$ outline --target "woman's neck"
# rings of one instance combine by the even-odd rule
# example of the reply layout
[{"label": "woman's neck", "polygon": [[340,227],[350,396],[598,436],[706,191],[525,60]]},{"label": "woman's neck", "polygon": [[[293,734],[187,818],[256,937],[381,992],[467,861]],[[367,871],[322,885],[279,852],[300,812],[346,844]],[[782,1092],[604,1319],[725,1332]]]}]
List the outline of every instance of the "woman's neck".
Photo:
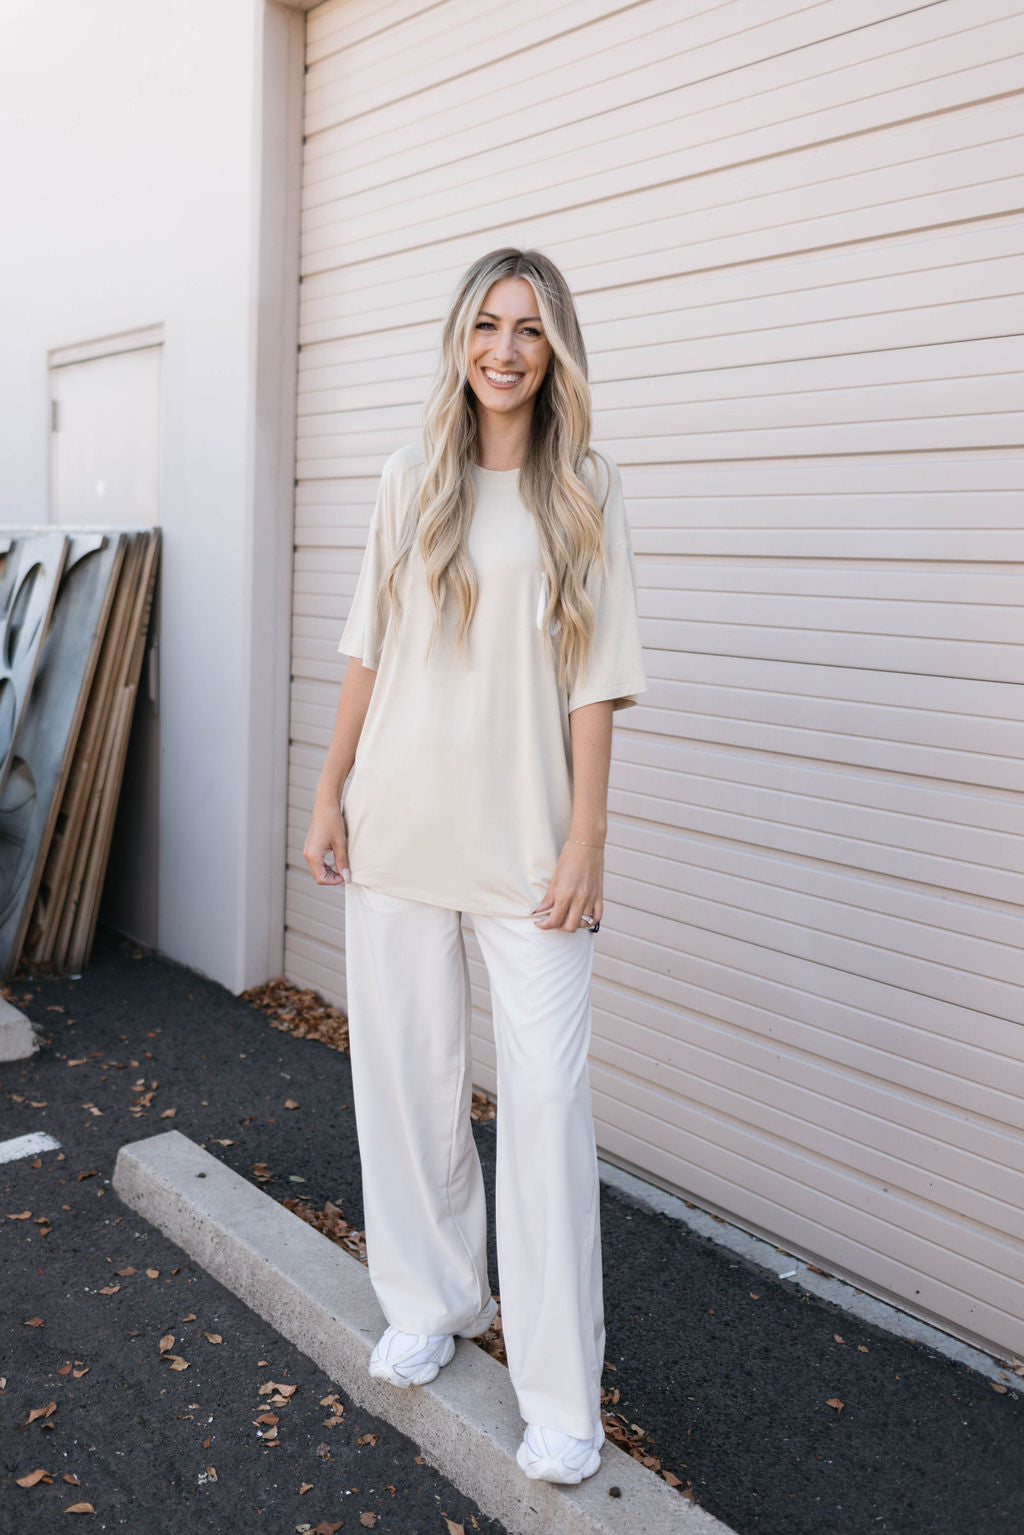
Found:
[{"label": "woman's neck", "polygon": [[533,401],[529,400],[529,412],[510,414],[494,414],[478,408],[477,415],[477,444],[476,461],[480,467],[498,472],[520,468],[529,441]]}]

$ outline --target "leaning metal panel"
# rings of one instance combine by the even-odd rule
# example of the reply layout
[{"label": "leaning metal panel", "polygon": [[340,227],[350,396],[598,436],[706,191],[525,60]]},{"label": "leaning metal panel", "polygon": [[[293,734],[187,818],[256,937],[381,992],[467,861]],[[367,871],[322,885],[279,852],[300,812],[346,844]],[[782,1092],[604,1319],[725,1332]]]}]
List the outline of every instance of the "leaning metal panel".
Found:
[{"label": "leaning metal panel", "polygon": [[36,532],[12,536],[0,576],[0,793],[12,767],[12,750],[29,700],[42,644],[46,635],[65,562],[68,545],[64,532]]},{"label": "leaning metal panel", "polygon": [[[62,550],[63,578],[50,600],[50,629],[36,646],[33,680],[8,747],[5,777],[0,793],[0,972],[6,973],[18,959],[60,805],[61,795],[76,742],[112,598],[130,534],[115,531],[48,535],[67,543],[66,555]],[[0,575],[0,613],[11,614],[27,573],[54,552],[39,549],[36,534],[11,539],[14,554],[25,543],[25,557]],[[28,641],[23,629],[40,614],[41,598],[33,600],[22,600],[22,635],[16,635],[12,655],[15,661]]]}]

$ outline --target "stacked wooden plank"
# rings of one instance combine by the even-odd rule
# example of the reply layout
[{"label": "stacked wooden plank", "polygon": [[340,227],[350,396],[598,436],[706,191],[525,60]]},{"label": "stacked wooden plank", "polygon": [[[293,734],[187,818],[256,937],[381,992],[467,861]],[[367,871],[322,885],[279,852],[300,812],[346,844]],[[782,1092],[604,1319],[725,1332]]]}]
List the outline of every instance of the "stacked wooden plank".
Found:
[{"label": "stacked wooden plank", "polygon": [[59,969],[79,970],[87,962],[96,925],[152,607],[159,553],[158,530],[106,530],[95,532],[49,529],[11,532],[0,543],[0,779],[0,970],[9,975],[22,955]]}]

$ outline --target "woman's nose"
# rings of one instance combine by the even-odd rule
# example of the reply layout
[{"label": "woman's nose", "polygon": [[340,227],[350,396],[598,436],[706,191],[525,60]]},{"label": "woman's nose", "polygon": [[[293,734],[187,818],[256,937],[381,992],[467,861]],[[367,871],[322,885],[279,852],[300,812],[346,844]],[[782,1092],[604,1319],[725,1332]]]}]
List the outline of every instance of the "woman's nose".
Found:
[{"label": "woman's nose", "polygon": [[495,340],[494,351],[496,358],[507,359],[514,357],[516,351],[514,330],[500,330]]}]

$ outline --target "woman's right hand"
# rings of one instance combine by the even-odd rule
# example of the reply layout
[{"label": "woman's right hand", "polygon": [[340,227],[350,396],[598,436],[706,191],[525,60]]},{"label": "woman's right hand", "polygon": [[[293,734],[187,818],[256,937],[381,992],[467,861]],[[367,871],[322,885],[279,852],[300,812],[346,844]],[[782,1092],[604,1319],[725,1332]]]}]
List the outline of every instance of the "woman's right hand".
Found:
[{"label": "woman's right hand", "polygon": [[[313,814],[302,853],[314,879],[320,885],[330,885],[350,881],[350,871],[347,865],[347,841],[344,821],[340,806],[327,806],[315,805]],[[325,861],[329,852],[333,852],[334,862],[333,867]]]}]

